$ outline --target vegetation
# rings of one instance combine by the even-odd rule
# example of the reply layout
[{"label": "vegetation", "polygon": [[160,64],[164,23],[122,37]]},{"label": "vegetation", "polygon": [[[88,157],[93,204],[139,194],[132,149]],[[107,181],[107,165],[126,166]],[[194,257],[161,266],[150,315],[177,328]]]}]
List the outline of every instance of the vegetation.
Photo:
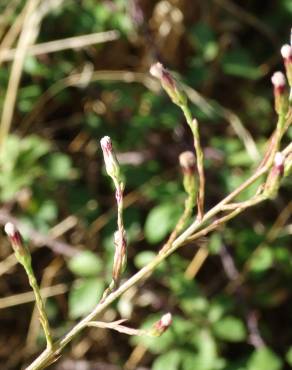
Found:
[{"label": "vegetation", "polygon": [[242,2],[216,0],[212,2],[162,1],[142,1],[3,0],[0,5],[0,102],[1,106],[0,137],[0,221],[8,236],[2,235],[0,301],[0,364],[3,369],[77,369],[82,366],[87,369],[254,370],[286,370],[292,365],[291,298],[292,253],[291,248],[291,129],[292,112],[288,97],[292,81],[292,49],[289,44],[292,10],[290,1]]}]

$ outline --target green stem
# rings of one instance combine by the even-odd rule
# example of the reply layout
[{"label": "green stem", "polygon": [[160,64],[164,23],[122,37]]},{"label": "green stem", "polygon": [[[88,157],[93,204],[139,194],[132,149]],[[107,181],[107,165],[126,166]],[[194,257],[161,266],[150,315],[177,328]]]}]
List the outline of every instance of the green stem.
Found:
[{"label": "green stem", "polygon": [[197,160],[197,167],[199,179],[198,202],[198,219],[200,220],[203,218],[204,212],[205,185],[204,163],[204,158],[203,151],[201,146],[200,139],[199,130],[197,121],[193,119],[190,110],[186,104],[180,106],[183,112],[187,122],[192,131],[193,136],[194,140],[194,144]]},{"label": "green stem", "polygon": [[47,344],[47,348],[48,350],[52,350],[53,346],[53,342],[50,329],[49,323],[45,309],[45,306],[43,300],[41,296],[39,287],[34,274],[31,264],[29,265],[25,264],[24,267],[28,276],[29,282],[30,285],[33,290],[35,297],[37,307],[39,312],[41,325],[42,325],[45,335]]}]

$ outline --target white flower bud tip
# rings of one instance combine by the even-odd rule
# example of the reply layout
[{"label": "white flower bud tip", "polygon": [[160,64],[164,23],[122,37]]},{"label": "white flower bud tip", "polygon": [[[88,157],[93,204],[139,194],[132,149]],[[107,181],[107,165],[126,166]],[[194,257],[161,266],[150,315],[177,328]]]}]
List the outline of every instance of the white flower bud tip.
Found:
[{"label": "white flower bud tip", "polygon": [[107,152],[107,153],[112,151],[112,145],[111,138],[108,136],[103,137],[100,141],[101,147],[103,151]]},{"label": "white flower bud tip", "polygon": [[161,320],[160,320],[162,327],[168,328],[171,325],[172,321],[172,314],[170,313],[166,313],[166,314],[162,316]]},{"label": "white flower bud tip", "polygon": [[290,60],[292,57],[292,46],[288,44],[284,44],[286,45],[283,45],[281,49],[281,53],[282,57],[286,60]]},{"label": "white flower bud tip", "polygon": [[284,163],[284,158],[281,152],[277,152],[275,155],[274,162],[275,166],[278,168],[282,167]]},{"label": "white flower bud tip", "polygon": [[278,71],[276,72],[275,72],[271,78],[271,81],[275,88],[284,88],[286,84],[286,80],[284,74],[282,72]]},{"label": "white flower bud tip", "polygon": [[160,79],[162,78],[164,69],[163,65],[161,63],[157,62],[158,63],[153,64],[150,69],[150,74],[154,77]]},{"label": "white flower bud tip", "polygon": [[18,231],[16,227],[13,223],[9,222],[5,224],[4,229],[5,233],[10,237],[14,237],[15,235]]}]

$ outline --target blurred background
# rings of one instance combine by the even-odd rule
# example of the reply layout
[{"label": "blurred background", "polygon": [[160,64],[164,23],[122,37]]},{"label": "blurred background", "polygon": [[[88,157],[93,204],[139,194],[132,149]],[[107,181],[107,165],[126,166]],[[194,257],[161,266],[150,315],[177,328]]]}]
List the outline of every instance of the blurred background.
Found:
[{"label": "blurred background", "polygon": [[[182,210],[185,198],[178,161],[180,152],[192,149],[192,137],[180,111],[160,89],[159,85],[148,73],[150,65],[158,60],[174,71],[186,86],[193,114],[199,120],[206,167],[206,207],[210,208],[248,177],[259,160],[276,121],[270,77],[275,70],[283,68],[279,51],[282,44],[289,42],[292,19],[292,0],[243,1],[221,0],[115,0],[42,0],[0,0],[0,144],[0,224],[13,220],[19,226],[32,251],[34,269],[40,283],[55,337],[61,337],[79,319],[92,310],[110,280],[113,254],[113,235],[116,225],[115,201],[112,183],[105,174],[99,140],[104,134],[112,137],[126,181],[125,215],[129,246],[126,279],[150,260],[171,231]],[[127,317],[129,326],[137,328],[149,324],[170,310],[174,316],[173,325],[161,338],[129,337],[123,334],[95,328],[85,331],[65,349],[64,356],[50,369],[63,370],[147,370],[272,370],[289,369],[292,365],[292,339],[291,280],[292,276],[291,223],[291,179],[284,182],[277,198],[250,209],[223,228],[200,241],[210,252],[201,254],[199,269],[191,264],[199,244],[186,246],[160,266],[150,279],[123,295],[119,301],[105,311],[101,319],[108,321]],[[27,279],[21,266],[17,264],[7,241],[2,232],[0,254],[0,369],[19,369],[32,361],[45,345]],[[244,193],[244,198],[253,195],[254,187]],[[291,129],[286,140],[292,137]]]}]

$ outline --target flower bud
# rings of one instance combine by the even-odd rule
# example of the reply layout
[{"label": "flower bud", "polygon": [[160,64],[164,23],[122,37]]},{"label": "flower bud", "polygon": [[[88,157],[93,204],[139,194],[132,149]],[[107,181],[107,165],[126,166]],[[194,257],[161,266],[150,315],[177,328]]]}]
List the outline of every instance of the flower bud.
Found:
[{"label": "flower bud", "polygon": [[153,336],[160,336],[169,328],[172,323],[172,315],[171,313],[167,313],[163,315],[160,320],[153,324],[152,329],[151,327],[150,334]]},{"label": "flower bud", "polygon": [[20,263],[25,264],[23,263],[28,263],[30,259],[30,253],[23,243],[22,238],[20,233],[14,224],[10,222],[9,222],[5,224],[4,229],[4,230],[8,237],[17,259]]},{"label": "flower bud", "polygon": [[195,155],[193,152],[189,151],[184,151],[186,152],[181,153],[179,157],[179,162],[181,167],[184,174],[188,173],[192,173],[191,174],[195,172],[196,164],[196,160]]},{"label": "flower bud", "polygon": [[103,153],[105,165],[107,173],[113,180],[120,181],[120,167],[113,149],[111,140],[109,136],[104,136],[100,141],[101,146]]},{"label": "flower bud", "polygon": [[157,62],[157,63],[152,65],[150,69],[150,74],[154,77],[160,80],[161,84],[163,88],[167,93],[173,102],[175,104],[181,106],[181,105],[185,105],[187,101],[186,97],[184,93],[179,87],[177,83],[171,74],[161,63]]},{"label": "flower bud", "polygon": [[196,168],[196,160],[195,155],[192,151],[187,151],[180,154],[179,159],[180,164],[183,174],[183,182],[184,188],[187,194],[191,195],[195,198],[197,190]]},{"label": "flower bud", "polygon": [[282,46],[281,50],[281,54],[284,60],[284,63],[288,80],[290,87],[292,87],[292,46],[287,44],[286,44]]},{"label": "flower bud", "polygon": [[276,71],[271,78],[271,81],[274,87],[274,88],[275,109],[278,114],[282,114],[286,112],[287,104],[287,98],[285,93],[286,81],[285,77],[283,73],[279,71]]},{"label": "flower bud", "polygon": [[274,162],[273,166],[267,178],[264,188],[264,194],[266,194],[270,199],[274,198],[277,194],[280,184],[280,182],[283,176],[284,172],[284,158],[281,152],[277,152],[275,155]]}]

